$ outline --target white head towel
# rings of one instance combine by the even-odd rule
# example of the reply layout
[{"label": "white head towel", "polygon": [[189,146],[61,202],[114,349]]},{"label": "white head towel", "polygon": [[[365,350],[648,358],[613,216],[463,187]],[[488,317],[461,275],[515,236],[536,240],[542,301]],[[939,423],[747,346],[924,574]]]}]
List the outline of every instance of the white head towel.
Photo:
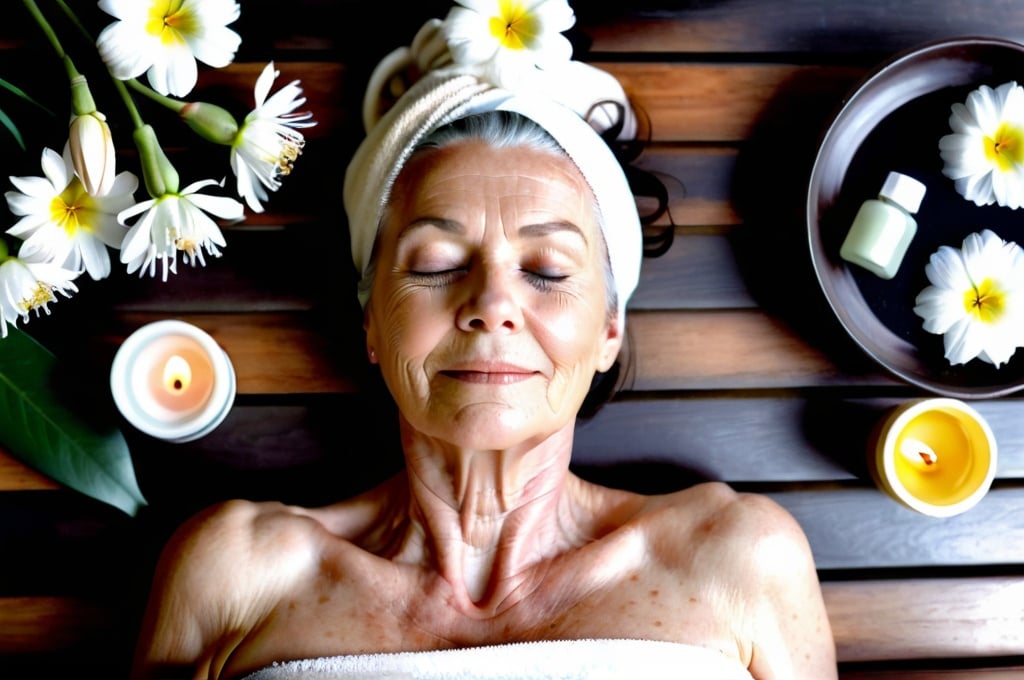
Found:
[{"label": "white head towel", "polygon": [[[566,61],[563,66],[534,71],[512,90],[499,88],[485,81],[482,68],[454,64],[442,37],[440,20],[432,19],[421,28],[410,47],[395,49],[374,69],[364,101],[363,116],[368,133],[348,166],[344,186],[344,202],[349,221],[353,262],[362,276],[367,272],[381,217],[395,179],[417,143],[438,127],[471,114],[494,110],[517,112],[537,122],[552,135],[578,167],[595,195],[603,220],[605,237],[618,298],[620,319],[638,280],[642,253],[642,237],[636,203],[620,163],[598,133],[621,124],[620,138],[632,138],[636,129],[634,114],[618,81],[608,73],[578,61]],[[392,108],[382,111],[399,76],[410,71],[422,76],[398,97]],[[360,303],[366,303],[367,293],[361,292]]]}]

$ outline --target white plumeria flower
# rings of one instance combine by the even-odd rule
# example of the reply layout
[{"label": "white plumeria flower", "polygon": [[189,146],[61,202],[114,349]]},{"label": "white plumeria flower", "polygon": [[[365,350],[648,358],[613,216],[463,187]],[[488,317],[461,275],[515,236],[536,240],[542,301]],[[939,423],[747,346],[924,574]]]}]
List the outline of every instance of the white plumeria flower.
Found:
[{"label": "white plumeria flower", "polygon": [[48,148],[43,150],[41,164],[44,177],[9,177],[17,191],[6,192],[5,197],[10,210],[22,218],[6,232],[24,240],[20,252],[23,256],[38,256],[44,260],[72,270],[84,269],[94,281],[107,277],[111,268],[107,246],[118,250],[125,233],[117,220],[117,213],[133,204],[138,178],[128,171],[115,175],[106,195],[90,195],[74,171],[70,149],[66,146],[63,156]]},{"label": "white plumeria flower", "polygon": [[1014,209],[1024,206],[1024,89],[1013,80],[1002,84],[995,89],[983,85],[969,93],[966,103],[953,103],[949,124],[953,131],[939,140],[940,155],[944,162],[943,174],[954,180],[956,190],[965,198],[980,206],[994,203]]},{"label": "white plumeria flower", "polygon": [[78,290],[73,281],[80,274],[51,263],[38,261],[32,256],[6,257],[6,247],[2,247],[0,251],[0,339],[8,335],[8,324],[16,326],[18,320],[27,323],[30,319],[29,313],[34,311],[38,317],[40,309],[49,314],[48,304],[57,301],[56,291],[67,297]]},{"label": "white plumeria flower", "polygon": [[255,109],[246,116],[231,148],[230,163],[237,179],[237,191],[252,211],[263,212],[261,202],[268,199],[267,190],[276,191],[280,188],[282,178],[290,174],[295,161],[301,153],[305,142],[303,135],[296,130],[316,125],[310,112],[294,113],[305,101],[298,80],[293,81],[268,98],[271,86],[279,74],[270,61],[261,73],[255,87]]},{"label": "white plumeria flower", "polygon": [[924,319],[924,330],[943,335],[945,356],[952,365],[963,364],[976,357],[997,367],[1008,361],[1018,347],[1024,346],[1024,251],[1015,242],[1007,242],[988,229],[966,237],[960,250],[945,245],[932,255],[925,271],[931,284],[917,296],[914,312]]},{"label": "white plumeria flower", "polygon": [[216,257],[221,256],[218,247],[227,245],[217,223],[204,213],[208,212],[223,219],[234,220],[241,219],[244,214],[244,205],[229,197],[200,194],[199,190],[212,185],[222,186],[216,180],[203,180],[191,184],[181,191],[142,202],[123,211],[117,216],[120,223],[126,226],[133,217],[143,214],[125,235],[121,250],[121,262],[126,264],[129,275],[139,269],[140,277],[147,274],[155,277],[156,261],[162,260],[162,278],[166,282],[168,272],[177,273],[177,253],[181,250],[185,262],[194,266],[197,262],[205,266],[203,250]]},{"label": "white plumeria flower", "polygon": [[150,85],[163,95],[186,96],[197,83],[197,60],[217,69],[226,66],[233,60],[241,41],[240,35],[226,26],[239,18],[240,12],[239,4],[233,0],[99,0],[98,7],[118,20],[103,29],[96,42],[99,53],[114,76],[123,80],[137,77],[146,72]]},{"label": "white plumeria flower", "polygon": [[572,45],[562,33],[572,27],[576,18],[566,0],[456,0],[461,7],[453,7],[443,23],[442,30],[455,63],[462,65],[481,65],[485,76],[495,85],[512,89],[519,85],[529,70],[549,68],[568,61],[572,54]]}]

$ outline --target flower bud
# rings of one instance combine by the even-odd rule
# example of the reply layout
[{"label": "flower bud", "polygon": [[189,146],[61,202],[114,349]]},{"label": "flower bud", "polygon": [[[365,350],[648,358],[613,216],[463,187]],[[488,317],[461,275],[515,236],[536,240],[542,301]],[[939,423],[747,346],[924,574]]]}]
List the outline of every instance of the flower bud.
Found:
[{"label": "flower bud", "polygon": [[160,145],[155,132],[150,125],[144,125],[135,129],[133,135],[139,154],[143,177],[148,192],[151,197],[156,198],[172,193],[177,193],[179,186],[179,178],[176,170],[167,158]]},{"label": "flower bud", "polygon": [[184,105],[179,113],[183,121],[194,131],[203,138],[211,142],[224,145],[232,145],[238,133],[238,123],[232,114],[223,108],[212,104],[201,102],[191,102]]},{"label": "flower bud", "polygon": [[116,166],[116,155],[111,131],[103,114],[94,110],[91,114],[78,115],[71,121],[68,141],[75,173],[89,194],[95,196],[101,196],[107,194],[114,182]]}]

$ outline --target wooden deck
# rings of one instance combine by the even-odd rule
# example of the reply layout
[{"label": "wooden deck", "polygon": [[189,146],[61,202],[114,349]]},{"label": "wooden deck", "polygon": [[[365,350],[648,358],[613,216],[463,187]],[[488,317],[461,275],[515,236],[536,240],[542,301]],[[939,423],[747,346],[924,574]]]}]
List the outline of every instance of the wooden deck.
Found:
[{"label": "wooden deck", "polygon": [[[890,406],[923,394],[875,366],[843,332],[813,278],[803,212],[810,164],[829,118],[857,82],[893,54],[937,38],[978,34],[1024,41],[1024,4],[986,0],[966,4],[941,1],[733,0],[726,2],[640,2],[605,10],[577,6],[577,56],[612,71],[651,122],[652,142],[637,164],[662,176],[670,188],[675,240],[666,256],[645,261],[640,286],[631,304],[629,381],[616,400],[578,428],[577,469],[586,476],[616,486],[661,492],[710,478],[769,495],[793,512],[808,534],[824,588],[844,680],[1006,679],[1024,674],[1024,405],[1018,395],[972,402],[991,423],[1000,445],[999,473],[991,491],[974,510],[942,521],[909,512],[875,489],[863,465],[868,432]],[[135,519],[61,487],[0,452],[0,668],[42,677],[89,670],[101,678],[125,675],[155,555],[174,526],[211,501],[236,497],[316,504],[354,493],[392,471],[399,462],[388,413],[368,386],[340,193],[345,161],[361,133],[357,108],[368,71],[384,52],[410,38],[423,19],[444,14],[448,3],[421,2],[415,12],[353,2],[245,0],[236,28],[244,39],[236,63],[218,73],[202,67],[195,99],[235,96],[245,110],[256,75],[271,58],[281,70],[280,82],[300,78],[317,121],[293,175],[263,213],[226,228],[225,255],[196,270],[185,267],[165,283],[115,272],[107,282],[83,282],[80,293],[24,327],[57,355],[83,403],[110,406],[107,378],[113,353],[130,332],[148,321],[179,317],[206,329],[226,349],[238,374],[238,396],[227,420],[208,437],[181,446],[157,442],[124,425],[147,506]],[[0,73],[12,81],[29,58],[43,71],[22,87],[54,79],[53,107],[62,112],[63,74],[23,16],[0,28]],[[211,153],[162,110],[145,107],[185,182],[204,177]],[[63,145],[62,115],[29,131],[29,152],[6,149],[7,175],[38,174],[41,147]]]}]

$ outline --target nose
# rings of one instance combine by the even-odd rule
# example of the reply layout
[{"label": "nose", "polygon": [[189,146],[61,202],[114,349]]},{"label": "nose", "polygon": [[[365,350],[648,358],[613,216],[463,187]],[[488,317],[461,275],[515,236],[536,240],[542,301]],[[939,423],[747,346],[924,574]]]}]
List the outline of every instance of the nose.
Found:
[{"label": "nose", "polygon": [[520,303],[515,293],[513,274],[492,264],[483,263],[473,269],[464,281],[466,288],[466,296],[458,311],[456,321],[458,328],[465,331],[514,332],[520,330],[523,324],[523,317]]}]

